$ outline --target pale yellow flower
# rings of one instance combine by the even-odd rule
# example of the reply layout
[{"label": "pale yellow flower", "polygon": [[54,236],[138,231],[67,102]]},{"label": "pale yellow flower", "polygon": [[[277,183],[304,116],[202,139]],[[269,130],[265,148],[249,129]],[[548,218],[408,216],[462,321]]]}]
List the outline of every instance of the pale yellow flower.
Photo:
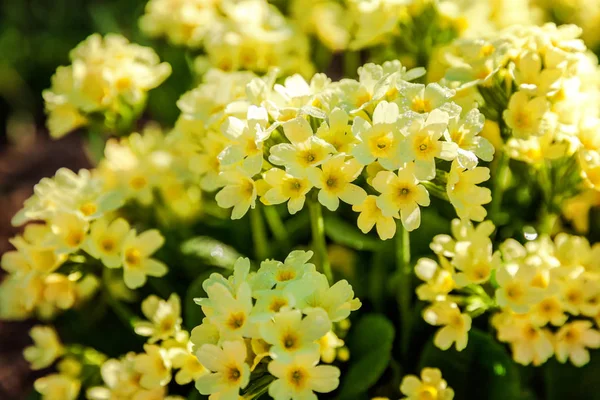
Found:
[{"label": "pale yellow flower", "polygon": [[34,326],[30,331],[30,335],[34,342],[34,345],[26,348],[23,353],[25,358],[30,364],[32,369],[36,370],[43,369],[50,366],[63,354],[64,350],[63,346],[60,341],[54,328],[47,326]]}]

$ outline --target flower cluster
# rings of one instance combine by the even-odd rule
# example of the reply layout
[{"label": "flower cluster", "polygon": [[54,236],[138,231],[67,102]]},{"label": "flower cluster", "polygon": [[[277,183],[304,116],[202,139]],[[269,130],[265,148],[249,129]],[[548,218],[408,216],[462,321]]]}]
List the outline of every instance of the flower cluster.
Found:
[{"label": "flower cluster", "polygon": [[118,359],[110,359],[104,362],[101,367],[101,374],[104,386],[89,387],[86,394],[88,400],[102,400],[110,398],[118,398],[170,400],[181,400],[179,396],[168,395],[168,385],[173,378],[178,385],[185,385],[204,375],[208,372],[193,354],[188,332],[181,328],[181,310],[180,299],[176,294],[172,294],[167,301],[151,295],[142,302],[142,311],[147,320],[135,321],[134,326],[135,332],[142,336],[149,337],[142,353],[131,352]]},{"label": "flower cluster", "polygon": [[[177,218],[178,222],[194,220],[201,209],[201,191],[198,180],[192,167],[195,152],[188,146],[186,141],[169,134],[165,135],[161,130],[149,124],[141,133],[133,133],[122,139],[111,139],[106,143],[105,158],[101,160],[95,172],[102,179],[107,190],[120,193],[126,201],[133,202],[146,207],[158,202],[168,211],[160,214],[161,219]],[[162,207],[153,206],[158,212]]]},{"label": "flower cluster", "polygon": [[59,67],[52,79],[52,87],[43,93],[48,117],[47,124],[51,135],[56,138],[60,137],[79,127],[101,124],[116,129],[122,126],[127,127],[133,117],[143,110],[148,91],[160,85],[172,72],[169,63],[161,63],[153,49],[130,43],[120,35],[110,34],[105,37],[95,34],[89,37],[72,50],[70,56],[72,65]]},{"label": "flower cluster", "polygon": [[435,345],[445,350],[455,343],[458,350],[466,348],[472,318],[487,311],[494,312],[492,319],[499,340],[510,344],[515,361],[522,364],[540,365],[554,355],[561,363],[569,359],[575,366],[582,366],[589,361],[588,348],[600,348],[599,316],[600,312],[600,288],[597,283],[600,277],[597,260],[600,253],[600,245],[591,246],[585,238],[561,233],[552,241],[546,235],[533,239],[523,245],[513,239],[508,239],[494,252],[489,237],[494,231],[493,223],[486,221],[475,227],[469,222],[454,220],[452,226],[453,236],[437,235],[430,246],[438,256],[439,264],[429,259],[420,259],[415,272],[424,283],[416,289],[419,299],[433,303],[422,314],[429,324],[442,326],[434,338]]},{"label": "flower cluster", "polygon": [[99,284],[98,273],[91,259],[97,259],[107,268],[123,268],[124,283],[131,288],[142,286],[148,276],[163,276],[167,271],[166,265],[150,257],[165,241],[158,231],[154,229],[139,233],[125,220],[117,215],[116,211],[123,205],[124,197],[120,191],[106,189],[104,180],[87,170],[80,170],[77,174],[67,169],[59,169],[54,178],[44,178],[34,188],[34,195],[26,201],[24,207],[13,219],[13,225],[20,225],[31,221],[25,228],[24,233],[13,238],[11,242],[16,249],[3,254],[1,267],[10,274],[0,287],[0,313],[3,318],[18,319],[26,318],[35,311],[41,318],[51,318],[57,311],[71,308],[93,295]]},{"label": "flower cluster", "polygon": [[333,391],[338,385],[340,372],[336,367],[317,365],[320,360],[332,362],[331,349],[340,345],[333,331],[332,324],[344,320],[361,305],[347,281],[339,281],[331,287],[324,275],[316,271],[315,265],[308,263],[313,252],[293,251],[283,262],[272,260],[263,261],[257,272],[250,272],[250,260],[243,258],[238,259],[234,267],[233,275],[227,279],[219,274],[213,274],[204,282],[203,288],[209,297],[194,300],[201,305],[205,317],[202,324],[192,330],[191,339],[198,359],[210,372],[196,380],[196,388],[203,394],[218,398],[237,399],[241,389],[247,394],[268,390],[271,397],[277,400],[314,397],[314,392],[325,393]]},{"label": "flower cluster", "polygon": [[266,72],[272,67],[277,67],[288,73],[298,72],[307,75],[312,73],[313,68],[309,58],[308,40],[280,12],[276,7],[263,0],[230,1],[226,0],[198,0],[190,1],[168,0],[150,0],[146,7],[146,12],[140,20],[140,26],[145,33],[151,36],[166,36],[173,44],[186,46],[195,49],[202,48],[207,55],[197,58],[196,63],[202,65],[209,64],[225,71],[246,70],[261,72]]},{"label": "flower cluster", "polygon": [[30,335],[34,342],[32,346],[26,347],[23,353],[25,358],[30,364],[31,369],[36,370],[46,369],[56,363],[56,372],[47,375],[39,378],[34,382],[34,388],[41,396],[42,400],[78,400],[82,385],[84,363],[88,362],[95,363],[100,363],[104,361],[104,356],[92,350],[85,353],[77,351],[73,351],[68,347],[62,344],[54,328],[47,326],[35,326],[30,330]]},{"label": "flower cluster", "polygon": [[[489,178],[489,169],[477,166],[479,159],[491,161],[494,147],[478,133],[482,130],[484,118],[476,108],[462,108],[452,101],[455,92],[435,83],[426,85],[408,82],[424,73],[421,68],[408,71],[397,61],[380,65],[368,64],[359,69],[359,80],[345,79],[335,83],[322,74],[317,74],[308,82],[298,75],[287,78],[283,84],[273,84],[273,77],[253,78],[236,75],[243,82],[249,79],[245,92],[231,89],[231,81],[219,92],[232,103],[226,104],[209,96],[216,90],[214,82],[206,83],[183,97],[180,106],[184,112],[177,127],[198,143],[200,155],[198,162],[203,164],[202,187],[207,190],[223,187],[215,197],[222,208],[233,208],[232,219],[238,219],[255,206],[257,197],[267,206],[287,202],[289,212],[293,214],[301,210],[313,191],[321,204],[334,212],[342,200],[359,213],[358,225],[365,233],[376,225],[380,238],[387,239],[395,234],[394,218],[401,219],[406,229],[413,230],[420,226],[420,207],[430,205],[429,187],[452,203],[460,217],[481,221],[487,215],[482,205],[491,201],[490,190],[476,186]],[[440,170],[440,160],[452,161],[449,171]],[[207,115],[206,110],[216,110]]]},{"label": "flower cluster", "polygon": [[599,133],[597,60],[587,52],[584,43],[578,38],[582,29],[572,25],[557,27],[551,23],[540,27],[511,27],[487,39],[469,39],[457,40],[448,52],[446,60],[450,66],[446,76],[450,81],[463,84],[458,88],[466,99],[475,99],[485,104],[481,109],[487,117],[498,124],[507,154],[512,158],[540,166],[546,161],[574,157],[579,161],[582,176],[590,187],[598,188],[597,176],[600,169],[600,139]]}]

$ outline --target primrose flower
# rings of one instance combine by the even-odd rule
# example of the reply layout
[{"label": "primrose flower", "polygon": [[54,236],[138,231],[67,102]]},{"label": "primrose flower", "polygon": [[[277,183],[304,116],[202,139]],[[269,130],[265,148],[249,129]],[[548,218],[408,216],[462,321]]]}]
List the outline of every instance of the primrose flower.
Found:
[{"label": "primrose flower", "polygon": [[197,356],[201,364],[205,366],[211,372],[200,377],[196,381],[196,387],[201,394],[214,396],[218,394],[218,398],[225,400],[235,400],[239,398],[239,390],[244,388],[248,385],[250,377],[250,367],[245,362],[247,352],[245,344],[241,341],[225,341],[221,347],[209,344],[205,344],[197,351]]},{"label": "primrose flower", "polygon": [[229,170],[220,173],[220,177],[225,183],[225,187],[218,192],[215,198],[219,206],[223,208],[233,208],[231,216],[231,219],[239,219],[243,217],[250,208],[254,208],[256,203],[257,194],[256,181],[252,178],[261,171],[262,159],[261,157],[261,165],[247,166],[239,166],[233,170]]},{"label": "primrose flower", "polygon": [[311,168],[307,170],[307,174],[310,181],[315,187],[320,189],[318,193],[318,198],[319,202],[332,211],[338,210],[340,199],[349,204],[354,205],[362,203],[367,196],[366,191],[360,187],[352,183],[358,176],[363,168],[355,159],[345,160],[345,156],[339,153],[323,163],[320,168]]},{"label": "primrose flower", "polygon": [[270,186],[266,193],[262,196],[261,201],[266,204],[279,204],[287,201],[288,210],[291,214],[295,214],[303,208],[306,199],[306,195],[313,187],[309,180],[303,177],[296,177],[285,172],[284,170],[276,168],[272,168],[264,173],[264,179]]},{"label": "primrose flower", "polygon": [[319,351],[307,351],[301,353],[290,359],[275,359],[269,363],[268,368],[269,372],[277,378],[269,387],[269,395],[276,400],[283,400],[309,398],[317,398],[313,392],[324,393],[328,393],[334,390],[339,384],[339,380],[340,372],[338,368],[331,366],[326,366],[316,365],[319,361]]},{"label": "primrose flower", "polygon": [[378,173],[372,182],[373,187],[382,194],[376,200],[377,206],[381,209],[383,216],[392,217],[400,212],[400,218],[405,229],[412,231],[420,226],[420,211],[419,206],[429,206],[430,202],[429,194],[425,188],[419,184],[419,181],[414,174],[414,164],[408,164],[403,168],[399,169],[397,175],[389,171],[382,171]]},{"label": "primrose flower", "polygon": [[368,195],[362,203],[353,206],[353,211],[360,212],[357,222],[358,227],[364,233],[368,233],[375,225],[378,235],[383,241],[391,238],[396,234],[396,225],[394,218],[399,219],[400,217],[398,213],[391,216],[385,216],[377,204],[377,196],[372,195]]},{"label": "primrose flower", "polygon": [[399,131],[398,121],[400,116],[397,104],[383,101],[378,104],[373,113],[372,124],[359,116],[355,117],[352,127],[352,132],[359,142],[353,149],[352,154],[358,162],[365,166],[377,161],[386,169],[391,170],[397,169],[400,165],[399,151],[398,151],[400,143],[403,138]]},{"label": "primrose flower", "polygon": [[37,370],[47,368],[63,354],[64,350],[63,346],[60,341],[55,330],[51,327],[45,326],[34,326],[30,331],[30,335],[34,342],[34,345],[26,348],[23,353],[24,357],[30,364],[33,370]]},{"label": "primrose flower", "polygon": [[590,358],[587,348],[591,348],[595,349],[600,348],[600,332],[592,328],[592,323],[589,321],[580,321],[582,320],[569,323],[560,328],[555,337],[555,350],[557,359],[564,364],[568,358],[575,366],[579,367],[588,363]]},{"label": "primrose flower", "polygon": [[451,161],[456,157],[458,147],[456,143],[440,140],[443,136],[447,129],[449,117],[448,113],[439,109],[435,109],[425,117],[421,116],[416,117],[408,121],[402,131],[406,138],[400,147],[400,155],[402,160],[406,162],[414,161],[415,168],[414,172],[416,177],[421,180],[429,180],[434,178],[436,174],[435,167],[435,158]]},{"label": "primrose flower", "polygon": [[135,230],[131,230],[127,235],[123,243],[122,256],[122,260],[124,271],[124,279],[125,283],[130,289],[134,289],[143,286],[147,280],[147,276],[160,277],[164,276],[168,271],[167,267],[162,262],[149,257],[164,244],[164,239],[160,233],[156,230],[148,230],[138,235]]},{"label": "primrose flower", "polygon": [[447,382],[442,378],[441,371],[436,368],[424,368],[421,372],[421,379],[413,375],[408,375],[403,378],[400,388],[401,392],[406,396],[402,400],[419,400],[425,398],[435,400],[452,400],[454,397],[454,391],[448,387]]},{"label": "primrose flower", "polygon": [[332,325],[325,311],[317,308],[314,312],[310,312],[303,319],[301,310],[282,310],[274,316],[273,320],[265,323],[261,325],[261,335],[267,343],[273,345],[270,350],[274,358],[283,358],[299,352],[308,351],[312,352],[318,351],[319,346],[316,341],[322,337],[331,330]]},{"label": "primrose flower", "polygon": [[303,117],[298,117],[283,124],[284,134],[291,143],[282,143],[271,147],[270,152],[269,161],[276,165],[284,166],[289,173],[295,176],[305,176],[307,168],[319,166],[328,159],[335,153],[335,148],[324,140],[313,134],[313,131],[308,121]]},{"label": "primrose flower", "polygon": [[109,223],[106,219],[100,219],[94,222],[91,226],[90,232],[84,247],[87,252],[94,257],[101,260],[104,265],[110,268],[119,268],[122,264],[122,257],[121,252],[123,242],[130,230],[130,226],[128,222],[121,218],[119,218]]},{"label": "primrose flower", "polygon": [[148,343],[152,344],[160,340],[165,340],[174,336],[181,328],[181,309],[180,300],[177,294],[172,294],[166,302],[155,295],[148,296],[142,303],[142,311],[144,315],[149,321],[138,321],[134,323],[134,330],[139,335],[149,337]]},{"label": "primrose flower", "polygon": [[140,385],[145,389],[153,389],[165,386],[171,381],[171,364],[166,350],[156,345],[146,344],[144,348],[145,353],[137,355],[134,360],[134,370],[140,374]]},{"label": "primrose flower", "polygon": [[468,333],[471,328],[471,317],[466,314],[461,314],[460,310],[455,303],[447,302],[436,302],[424,311],[423,316],[426,322],[432,325],[440,325],[444,326],[435,334],[434,340],[434,344],[442,350],[447,350],[454,342],[457,351],[461,351],[466,348],[468,340]]}]

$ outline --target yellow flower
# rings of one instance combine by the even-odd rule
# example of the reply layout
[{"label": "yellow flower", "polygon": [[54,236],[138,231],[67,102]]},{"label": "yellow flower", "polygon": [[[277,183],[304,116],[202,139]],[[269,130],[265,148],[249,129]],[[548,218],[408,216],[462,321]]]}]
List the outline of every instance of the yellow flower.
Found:
[{"label": "yellow flower", "polygon": [[348,122],[349,118],[347,113],[343,110],[339,108],[335,108],[328,116],[328,122],[324,121],[317,130],[316,136],[324,140],[333,146],[338,153],[343,153],[350,154],[352,147],[356,140],[352,132],[352,128]]},{"label": "yellow flower", "polygon": [[470,219],[476,221],[483,221],[487,214],[487,212],[482,205],[491,202],[492,198],[490,189],[477,186],[477,184],[487,181],[490,177],[489,169],[485,167],[477,167],[471,170],[466,170],[459,165],[458,161],[453,161],[448,178],[446,190],[450,201],[461,219]]},{"label": "yellow flower", "polygon": [[418,113],[429,113],[441,107],[448,102],[454,95],[454,91],[445,87],[443,87],[437,83],[432,83],[427,85],[408,83],[405,87],[401,94],[400,103],[403,108]]},{"label": "yellow flower", "polygon": [[221,128],[223,135],[231,141],[218,156],[221,166],[227,166],[232,165],[240,162],[244,162],[244,167],[249,170],[260,170],[263,162],[263,142],[268,139],[273,129],[278,126],[272,125],[269,129],[265,129],[268,123],[268,117],[266,109],[261,107],[250,106],[248,110],[246,120],[244,121],[234,117],[229,117],[223,124]]},{"label": "yellow flower", "polygon": [[588,363],[590,358],[587,348],[591,348],[595,349],[600,348],[600,332],[592,328],[592,323],[589,321],[578,320],[567,324],[560,328],[555,337],[555,349],[557,360],[563,363],[569,358],[574,366],[580,367]]},{"label": "yellow flower", "polygon": [[315,167],[320,165],[324,162],[335,152],[335,148],[324,140],[314,135],[311,127],[308,121],[303,117],[298,117],[283,124],[284,134],[291,143],[282,143],[271,147],[270,152],[269,161],[274,164],[284,166],[289,173],[295,176],[303,176],[309,167]]},{"label": "yellow flower", "polygon": [[446,131],[448,125],[449,117],[448,112],[436,109],[426,115],[418,115],[406,122],[401,131],[406,137],[400,147],[400,157],[405,162],[414,161],[414,172],[416,177],[421,180],[429,180],[434,178],[436,174],[435,158],[451,161],[457,156],[458,145],[456,143],[440,140]]},{"label": "yellow flower", "polygon": [[169,350],[169,357],[172,363],[173,369],[179,369],[175,376],[175,380],[178,385],[185,385],[196,380],[208,372],[206,368],[200,363],[198,359],[191,351],[190,345],[186,348],[174,348]]},{"label": "yellow flower", "polygon": [[239,395],[239,390],[244,388],[248,385],[250,377],[250,368],[245,362],[247,351],[246,346],[243,341],[225,341],[221,347],[209,344],[204,344],[197,352],[197,356],[201,364],[212,372],[199,377],[196,381],[196,387],[201,394],[206,395],[211,395],[211,398],[233,399],[237,399]]},{"label": "yellow flower", "polygon": [[352,131],[358,142],[352,150],[352,155],[363,165],[368,165],[377,160],[386,170],[395,170],[400,166],[399,149],[400,142],[403,138],[399,131],[399,109],[397,104],[383,101],[378,104],[373,113],[372,124],[366,120],[358,116],[354,120],[352,127]]},{"label": "yellow flower", "polygon": [[336,389],[339,384],[339,378],[340,372],[338,368],[331,366],[316,365],[319,361],[319,351],[310,351],[298,354],[292,358],[286,359],[275,359],[269,363],[268,368],[269,372],[277,378],[269,387],[269,395],[276,400],[281,400],[307,398],[316,398],[313,392],[324,393],[328,393]]},{"label": "yellow flower", "polygon": [[447,131],[445,134],[446,140],[456,143],[458,147],[457,152],[457,160],[461,167],[468,169],[473,169],[477,164],[478,158],[484,161],[492,161],[495,150],[493,145],[484,137],[478,134],[484,129],[484,117],[477,108],[474,108],[462,116],[458,114],[450,118]]},{"label": "yellow flower", "polygon": [[402,400],[419,400],[423,399],[438,400],[452,400],[454,397],[454,391],[448,387],[447,382],[442,378],[441,371],[436,368],[424,368],[421,372],[421,379],[414,375],[408,375],[403,378],[400,388],[401,392],[406,396]]},{"label": "yellow flower", "polygon": [[562,326],[567,321],[568,317],[560,300],[555,296],[550,296],[545,298],[533,307],[530,313],[531,321],[538,326],[543,326],[549,323],[555,326]]},{"label": "yellow flower", "polygon": [[295,214],[303,208],[307,194],[313,186],[306,177],[296,177],[287,173],[283,170],[276,168],[272,168],[264,173],[264,179],[271,187],[264,195],[261,199],[263,203],[271,205],[278,204],[288,201],[287,207],[290,214]]},{"label": "yellow flower", "polygon": [[139,384],[145,389],[153,389],[158,387],[165,386],[171,381],[171,364],[166,350],[156,345],[144,344],[144,353],[137,355],[134,360],[134,370],[140,374]]},{"label": "yellow flower", "polygon": [[32,369],[35,370],[43,369],[51,365],[63,354],[64,350],[55,330],[51,327],[47,326],[34,326],[30,331],[30,335],[34,342],[34,345],[26,348],[23,353],[24,357],[30,364]]},{"label": "yellow flower", "polygon": [[149,230],[137,235],[136,230],[131,230],[125,238],[123,243],[122,256],[122,260],[124,271],[124,281],[128,288],[133,289],[143,286],[147,280],[147,276],[160,277],[164,276],[168,270],[166,266],[162,262],[149,257],[164,244],[164,239],[160,233],[156,230]]},{"label": "yellow flower", "polygon": [[541,289],[531,285],[535,272],[530,268],[524,267],[511,263],[502,267],[497,270],[496,277],[499,287],[495,292],[496,300],[499,306],[508,308],[518,313],[524,313],[528,311],[532,305],[536,304],[540,300],[543,293]]},{"label": "yellow flower", "polygon": [[466,348],[468,340],[468,333],[471,328],[471,317],[466,314],[461,314],[460,310],[456,304],[448,301],[443,301],[434,303],[423,312],[423,317],[425,321],[432,325],[442,325],[443,327],[437,331],[434,337],[434,344],[439,348],[443,350],[449,349],[454,342],[457,351],[461,351]]},{"label": "yellow flower", "polygon": [[315,342],[331,330],[331,322],[324,310],[316,309],[310,312],[303,319],[301,310],[289,310],[282,310],[276,314],[273,319],[262,324],[260,328],[261,337],[268,343],[272,345],[270,352],[273,358],[277,358],[289,356],[295,357],[298,353],[309,351],[318,353],[319,345]]},{"label": "yellow flower", "polygon": [[74,276],[67,276],[57,273],[53,273],[44,278],[44,284],[45,285],[44,292],[44,300],[45,302],[64,310],[71,308],[77,300],[77,288],[76,283],[72,278]]},{"label": "yellow flower", "polygon": [[37,379],[34,383],[35,390],[42,395],[42,400],[77,400],[81,386],[81,382],[77,379],[61,374],[53,374]]},{"label": "yellow flower", "polygon": [[202,308],[210,323],[218,326],[219,336],[222,340],[237,340],[242,338],[252,336],[256,326],[249,318],[253,306],[250,285],[246,282],[241,283],[234,295],[227,286],[220,283],[215,283],[209,284],[205,281],[204,287],[209,299],[201,299],[197,302],[202,305]]},{"label": "yellow flower", "polygon": [[392,216],[385,216],[377,204],[377,197],[369,194],[361,204],[353,205],[352,210],[360,213],[357,222],[357,224],[363,233],[368,233],[375,225],[378,235],[383,241],[391,238],[396,234],[396,223],[393,218],[399,219],[400,217],[398,213]]},{"label": "yellow flower", "polygon": [[56,251],[59,253],[70,253],[75,251],[81,247],[84,243],[86,238],[89,225],[86,221],[75,214],[67,213],[59,213],[53,218],[51,228],[55,236],[52,239],[50,243],[56,246]]},{"label": "yellow flower", "polygon": [[546,115],[549,109],[548,102],[545,97],[536,97],[532,99],[524,92],[516,92],[511,97],[508,105],[508,109],[503,112],[503,117],[508,127],[512,128],[512,133],[516,138],[526,139],[532,136],[542,136],[547,130],[543,126]]},{"label": "yellow flower", "polygon": [[143,336],[149,336],[148,343],[152,344],[160,340],[165,340],[169,338],[174,337],[181,328],[181,308],[179,296],[174,293],[165,301],[154,295],[148,296],[141,304],[143,314],[150,321],[138,321],[134,323],[134,329],[137,334]]},{"label": "yellow flower", "polygon": [[344,341],[339,338],[332,330],[319,339],[318,342],[320,350],[321,361],[325,363],[332,363],[335,361],[337,354],[337,349],[344,346]]},{"label": "yellow flower", "polygon": [[340,199],[349,204],[354,205],[362,203],[367,196],[365,190],[356,185],[351,183],[358,177],[363,168],[355,159],[345,160],[345,154],[338,154],[326,161],[321,165],[321,169],[317,168],[311,168],[307,170],[309,180],[315,187],[319,188],[318,197],[319,202],[332,211],[338,210]]},{"label": "yellow flower", "polygon": [[499,340],[510,344],[514,360],[519,363],[525,365],[533,364],[535,366],[539,366],[548,360],[554,353],[552,333],[546,329],[542,329],[533,323],[527,314],[520,315],[512,313],[511,311],[504,311],[493,316],[492,320],[492,324],[497,330]]},{"label": "yellow flower", "polygon": [[231,219],[239,219],[243,217],[249,209],[255,207],[257,195],[257,190],[256,183],[252,178],[260,172],[260,167],[252,170],[243,166],[239,166],[234,170],[221,172],[220,177],[225,183],[225,187],[218,192],[215,198],[219,206],[223,208],[233,208],[231,216]]},{"label": "yellow flower", "polygon": [[340,280],[330,287],[326,277],[322,274],[315,272],[310,272],[305,279],[307,279],[306,285],[314,289],[309,295],[298,300],[297,308],[303,310],[304,313],[315,308],[321,308],[326,311],[331,322],[338,322],[347,318],[350,314],[350,312],[359,309],[362,305],[359,299],[354,297],[354,292],[350,284],[345,280]]},{"label": "yellow flower", "polygon": [[129,223],[122,218],[118,218],[110,223],[105,219],[99,219],[92,224],[88,238],[84,246],[84,250],[95,258],[100,259],[104,265],[110,268],[117,268],[121,266],[122,262],[122,257],[121,252],[123,242],[130,230]]},{"label": "yellow flower", "polygon": [[429,206],[430,202],[428,191],[423,186],[419,184],[419,180],[415,177],[413,164],[408,164],[403,168],[399,169],[397,175],[388,171],[380,171],[373,180],[373,187],[382,194],[377,199],[376,205],[381,209],[384,216],[392,217],[399,212],[404,228],[410,231],[417,229],[420,225],[421,216],[419,206]]},{"label": "yellow flower", "polygon": [[419,279],[423,280],[425,283],[417,287],[416,294],[420,300],[427,301],[444,300],[456,285],[452,276],[453,269],[444,257],[440,257],[440,262],[441,266],[433,260],[426,258],[419,259],[415,267],[415,273]]}]

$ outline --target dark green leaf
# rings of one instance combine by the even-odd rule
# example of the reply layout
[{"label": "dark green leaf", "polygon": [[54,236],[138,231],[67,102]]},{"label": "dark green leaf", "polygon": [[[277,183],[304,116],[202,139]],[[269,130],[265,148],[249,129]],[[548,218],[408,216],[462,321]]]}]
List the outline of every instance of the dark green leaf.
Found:
[{"label": "dark green leaf", "polygon": [[551,359],[544,367],[544,371],[546,392],[546,399],[551,400],[561,399],[578,400],[600,400],[600,380],[598,379],[600,368],[600,351],[596,350],[590,352],[591,359],[589,363],[584,366],[579,368],[574,366],[568,362],[565,364],[558,363],[555,359]]},{"label": "dark green leaf", "polygon": [[419,370],[426,367],[432,367],[440,369],[444,378],[455,391],[455,398],[467,400],[484,399],[494,400],[521,399],[521,383],[518,369],[504,347],[488,334],[476,329],[472,329],[469,334],[469,342],[467,348],[460,352],[453,349],[443,351],[435,347],[432,341],[428,342],[421,356]]},{"label": "dark green leaf", "polygon": [[336,243],[347,246],[356,250],[370,250],[375,251],[382,247],[382,241],[374,237],[363,234],[357,227],[339,218],[332,215],[326,215],[324,223],[325,233],[330,239]]},{"label": "dark green leaf", "polygon": [[340,399],[356,399],[367,392],[369,388],[377,382],[388,366],[391,356],[391,351],[395,334],[393,326],[389,320],[380,314],[368,314],[361,319],[352,331],[348,342],[351,356],[351,364],[346,374],[344,374],[340,395]]},{"label": "dark green leaf", "polygon": [[184,255],[192,256],[201,260],[204,264],[228,269],[232,269],[235,262],[241,255],[232,247],[212,238],[203,236],[199,236],[190,239],[184,242],[181,246],[181,250]]}]

